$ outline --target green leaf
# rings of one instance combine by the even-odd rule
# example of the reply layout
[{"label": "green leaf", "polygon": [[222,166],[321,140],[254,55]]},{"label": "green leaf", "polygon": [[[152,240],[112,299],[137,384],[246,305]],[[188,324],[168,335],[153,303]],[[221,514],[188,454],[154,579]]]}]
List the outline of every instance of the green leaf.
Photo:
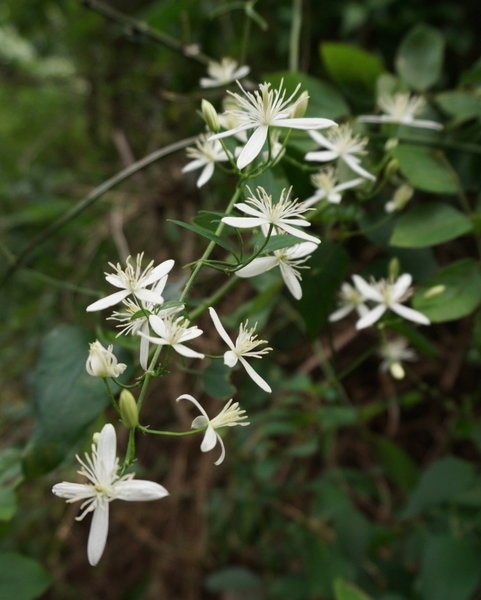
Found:
[{"label": "green leaf", "polygon": [[356,586],[341,579],[337,579],[334,583],[335,600],[370,600],[370,597],[368,596],[361,590]]},{"label": "green leaf", "polygon": [[399,165],[401,172],[414,187],[425,191],[449,194],[456,194],[458,190],[458,182],[450,169],[444,154],[439,150],[434,150],[419,145],[401,144],[393,151],[394,157],[399,161]]},{"label": "green leaf", "polygon": [[399,217],[396,223],[389,243],[394,246],[413,248],[419,248],[433,246],[455,238],[468,232],[472,229],[472,223],[465,215],[448,204],[432,202],[420,205],[411,210],[406,212]]},{"label": "green leaf", "polygon": [[206,584],[206,588],[212,592],[223,592],[236,591],[245,593],[259,590],[261,583],[259,576],[252,571],[242,566],[233,566],[222,569],[211,574],[207,577]]},{"label": "green leaf", "polygon": [[21,465],[22,453],[20,449],[14,448],[5,448],[0,454],[0,485],[7,485],[15,482],[15,480],[21,476]]},{"label": "green leaf", "polygon": [[472,119],[479,119],[481,116],[481,97],[475,95],[471,93],[458,91],[451,91],[438,94],[435,99],[436,103],[447,113],[453,117],[455,117],[458,123]]},{"label": "green leaf", "polygon": [[168,221],[193,232],[214,242],[229,252],[235,254],[235,250],[233,246],[226,240],[216,235],[207,229],[180,221],[172,219],[168,219]]},{"label": "green leaf", "polygon": [[44,474],[58,465],[78,442],[85,430],[105,408],[109,401],[103,381],[86,373],[85,364],[88,354],[88,345],[92,336],[80,328],[72,325],[61,325],[50,332],[43,341],[38,362],[32,376],[32,382],[34,409],[37,419],[37,424],[24,456],[23,465],[25,475],[29,477]]},{"label": "green leaf", "polygon": [[16,498],[15,494],[13,490],[5,487],[0,487],[0,521],[9,521],[14,515],[17,509]]},{"label": "green leaf", "polygon": [[403,81],[412,88],[421,92],[426,90],[436,83],[441,74],[444,52],[444,39],[436,29],[425,25],[418,25],[409,31],[402,41],[397,54],[395,62],[397,72]]},{"label": "green leaf", "polygon": [[349,107],[343,97],[330,85],[324,82],[302,73],[291,73],[287,71],[266,74],[263,79],[278,88],[282,79],[286,90],[286,97],[293,93],[297,85],[300,84],[299,94],[303,91],[307,91],[309,95],[309,101],[306,113],[306,117],[321,117],[335,119],[342,117],[349,114]]},{"label": "green leaf", "polygon": [[481,302],[481,270],[479,264],[474,259],[464,259],[449,265],[439,271],[419,288],[413,298],[413,307],[426,315],[432,322],[443,322],[461,318],[473,312]]},{"label": "green leaf", "polygon": [[422,597],[428,600],[472,600],[481,580],[481,572],[479,566],[481,562],[481,548],[480,544],[474,544],[465,539],[455,539],[446,535],[440,535],[429,538],[424,549],[422,560],[422,565],[419,583]]},{"label": "green leaf", "polygon": [[478,477],[475,467],[466,461],[449,456],[430,465],[422,474],[417,486],[411,496],[407,506],[403,513],[403,517],[409,518],[420,514],[431,508],[447,502],[455,501],[456,497],[476,483]]},{"label": "green leaf", "polygon": [[295,245],[303,242],[304,240],[289,234],[283,235],[277,235],[271,236],[264,249],[262,253],[271,253],[279,249],[291,247]]},{"label": "green leaf", "polygon": [[373,436],[374,445],[379,459],[385,471],[386,475],[402,492],[407,493],[411,491],[418,480],[419,474],[419,470],[416,464],[406,452],[398,445],[392,441],[381,436]]},{"label": "green leaf", "polygon": [[213,398],[218,399],[225,399],[232,398],[236,391],[236,388],[230,383],[229,378],[231,371],[229,367],[224,364],[222,360],[215,359],[203,370],[201,379],[203,387],[206,393]]},{"label": "green leaf", "polygon": [[358,47],[336,42],[321,43],[320,50],[321,58],[331,79],[337,84],[354,100],[372,104],[376,89],[376,80],[384,71],[383,63],[378,57]]},{"label": "green leaf", "polygon": [[52,583],[52,578],[37,562],[30,558],[14,553],[0,553],[0,598],[7,600],[34,600],[40,597]]}]

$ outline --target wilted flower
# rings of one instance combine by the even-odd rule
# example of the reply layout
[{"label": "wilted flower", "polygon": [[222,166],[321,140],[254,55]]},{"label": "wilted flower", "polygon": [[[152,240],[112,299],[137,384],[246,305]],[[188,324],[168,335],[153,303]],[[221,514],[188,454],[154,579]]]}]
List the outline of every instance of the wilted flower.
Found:
[{"label": "wilted flower", "polygon": [[147,335],[140,330],[139,336],[145,337],[151,342],[158,345],[169,345],[178,353],[186,357],[193,358],[204,358],[204,355],[191,349],[184,345],[184,343],[202,335],[203,331],[196,326],[189,327],[189,321],[185,318],[181,316],[177,317],[173,315],[162,318],[156,315],[151,315],[149,318],[150,327],[161,337],[155,337]]},{"label": "wilted flower", "polygon": [[[296,118],[291,116],[295,110],[297,101],[293,101],[298,92],[300,84],[286,100],[286,91],[281,83],[278,89],[270,90],[270,83],[263,83],[259,85],[259,89],[249,93],[239,84],[243,96],[237,93],[229,92],[234,98],[236,102],[235,107],[227,111],[232,113],[236,127],[211,137],[211,139],[218,139],[235,135],[240,132],[250,129],[255,129],[237,159],[237,166],[240,170],[251,163],[260,153],[267,138],[269,127],[291,128],[305,130],[312,130],[335,126],[335,122],[329,119],[321,118]],[[305,103],[305,96],[303,96],[300,101]]]},{"label": "wilted flower", "polygon": [[131,257],[129,256],[126,261],[126,266],[124,270],[119,264],[108,263],[116,272],[109,274],[105,273],[106,280],[115,287],[122,289],[112,294],[89,305],[86,310],[89,312],[103,309],[115,305],[131,295],[142,301],[158,304],[163,304],[163,297],[157,292],[146,288],[167,276],[174,264],[174,260],[166,260],[153,268],[153,260],[148,264],[146,268],[142,270],[142,266],[143,252],[136,256],[135,266],[131,264]]},{"label": "wilted flower", "polygon": [[346,282],[341,285],[341,288],[339,294],[339,308],[329,316],[329,322],[335,322],[343,318],[354,310],[362,317],[370,311],[365,304],[366,299],[364,297],[355,287]]},{"label": "wilted flower", "polygon": [[389,371],[395,379],[402,379],[406,375],[402,365],[402,361],[415,361],[417,357],[416,351],[408,347],[407,341],[403,338],[397,338],[386,342],[382,344],[379,354],[383,359],[379,369],[383,372]]},{"label": "wilted flower", "polygon": [[378,106],[384,114],[375,116],[365,115],[358,117],[358,121],[373,123],[396,123],[409,126],[437,130],[443,129],[443,125],[437,122],[429,120],[415,119],[416,115],[423,109],[426,103],[423,98],[407,93],[397,93],[393,94],[386,94],[380,97],[378,101]]},{"label": "wilted flower", "polygon": [[302,289],[300,285],[302,278],[298,268],[309,268],[301,265],[309,259],[311,254],[317,249],[317,244],[312,242],[305,242],[286,248],[275,250],[273,256],[257,257],[244,267],[235,271],[235,275],[242,278],[250,278],[268,271],[277,266],[280,268],[282,277],[288,289],[295,299],[299,300],[302,296]]},{"label": "wilted flower", "polygon": [[77,472],[88,479],[89,483],[84,484],[64,482],[54,485],[51,492],[71,503],[78,501],[83,501],[80,507],[82,513],[76,520],[82,520],[88,512],[93,512],[87,550],[89,563],[94,566],[98,563],[103,553],[108,535],[109,505],[112,500],[118,499],[128,501],[148,501],[160,499],[168,495],[167,490],[162,486],[154,482],[142,480],[133,480],[134,473],[118,476],[119,463],[116,453],[116,435],[114,427],[110,424],[105,424],[100,433],[94,434],[91,455],[85,454],[84,460],[77,456],[81,469]]},{"label": "wilted flower", "polygon": [[361,155],[366,154],[365,147],[368,142],[368,138],[362,138],[353,134],[351,126],[347,124],[343,124],[337,128],[329,130],[326,137],[315,131],[310,131],[309,134],[315,142],[319,144],[322,148],[327,148],[327,150],[316,151],[312,151],[306,154],[306,160],[321,162],[336,160],[342,161],[351,169],[363,177],[373,180],[376,178],[361,166],[361,162],[357,155]]},{"label": "wilted flower", "polygon": [[207,71],[210,77],[206,78],[201,78],[200,83],[201,87],[206,88],[222,86],[227,84],[233,81],[241,79],[249,74],[250,68],[247,66],[238,66],[238,62],[233,59],[228,57],[223,57],[220,62],[212,61],[208,63]]},{"label": "wilted flower", "polygon": [[204,409],[194,397],[188,394],[184,394],[177,398],[177,402],[182,399],[186,399],[193,403],[199,410],[202,414],[195,418],[191,424],[192,429],[196,429],[207,428],[204,435],[201,445],[201,452],[207,452],[213,449],[219,441],[221,448],[221,454],[218,460],[213,464],[218,465],[222,463],[225,457],[225,447],[221,437],[216,430],[223,427],[246,426],[250,424],[246,419],[248,418],[244,410],[239,409],[239,403],[229,400],[219,414],[211,420]]},{"label": "wilted flower", "polygon": [[356,329],[362,329],[372,325],[381,318],[387,309],[391,310],[404,318],[417,323],[426,325],[430,324],[429,319],[423,314],[411,308],[406,307],[401,303],[409,298],[412,292],[410,288],[412,281],[412,276],[409,274],[404,274],[396,279],[383,279],[369,283],[358,275],[353,275],[353,280],[356,287],[365,299],[377,303],[377,306],[367,312],[356,324]]},{"label": "wilted flower", "polygon": [[331,203],[338,204],[341,202],[342,196],[341,192],[359,185],[364,182],[364,179],[358,178],[342,183],[337,183],[337,177],[335,169],[330,167],[311,176],[311,183],[317,188],[314,194],[304,201],[303,204],[306,208],[311,206],[322,200],[326,200]]},{"label": "wilted flower", "polygon": [[251,366],[244,357],[255,358],[260,358],[264,355],[272,350],[272,348],[256,349],[259,345],[266,344],[267,341],[258,339],[255,333],[256,325],[252,328],[248,329],[248,323],[241,324],[238,335],[234,343],[223,326],[214,308],[209,307],[209,313],[216,329],[220,336],[228,346],[230,350],[224,354],[224,364],[232,368],[236,365],[239,360],[252,380],[262,389],[267,392],[273,392],[267,383]]},{"label": "wilted flower", "polygon": [[289,198],[291,189],[287,190],[283,189],[279,201],[274,205],[272,198],[262,186],[258,186],[256,190],[257,197],[253,197],[250,189],[251,197],[247,199],[245,203],[236,203],[234,207],[250,216],[246,217],[225,217],[221,220],[228,225],[238,228],[250,228],[260,226],[265,236],[272,225],[274,233],[286,232],[292,235],[318,244],[320,240],[298,229],[298,227],[307,227],[311,224],[304,218],[303,213],[310,209],[299,202]]},{"label": "wilted flower", "polygon": [[119,363],[113,352],[113,345],[109,345],[106,349],[97,339],[95,342],[89,344],[89,354],[86,363],[86,369],[89,375],[104,378],[108,377],[117,378],[123,373],[127,365]]},{"label": "wilted flower", "polygon": [[201,187],[210,180],[214,172],[215,163],[227,161],[228,157],[222,147],[221,143],[217,140],[209,141],[207,134],[202,134],[196,142],[196,147],[189,147],[186,149],[187,157],[194,159],[182,168],[182,172],[188,172],[202,168],[202,171],[197,181],[197,187]]}]

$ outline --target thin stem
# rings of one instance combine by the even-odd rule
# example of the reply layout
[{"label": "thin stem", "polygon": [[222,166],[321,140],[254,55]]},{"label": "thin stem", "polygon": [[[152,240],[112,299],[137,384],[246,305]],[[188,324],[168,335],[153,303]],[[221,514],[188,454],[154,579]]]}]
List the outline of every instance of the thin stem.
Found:
[{"label": "thin stem", "polygon": [[152,429],[146,426],[138,425],[138,429],[144,433],[167,436],[180,437],[191,435],[204,432],[206,428],[202,429],[198,429],[190,430],[186,432],[177,432],[158,430]]},{"label": "thin stem", "polygon": [[262,244],[256,252],[244,263],[232,270],[234,272],[239,270],[250,264],[253,260],[258,257],[267,245],[272,234],[273,229],[273,225],[271,224],[270,224],[268,232]]},{"label": "thin stem", "polygon": [[296,73],[299,69],[299,51],[302,17],[302,0],[293,0],[292,5],[292,12],[289,49],[289,72]]},{"label": "thin stem", "polygon": [[114,397],[109,385],[107,378],[102,378],[108,394],[110,400],[118,416],[120,416],[120,410],[118,405]]},{"label": "thin stem", "polygon": [[[401,142],[416,145],[457,150],[477,154],[481,154],[481,145],[474,144],[470,143],[454,142],[439,140],[424,140],[413,138],[406,136],[400,136],[396,138]],[[380,133],[369,133],[369,139],[381,139],[386,140],[390,138],[390,136]]]},{"label": "thin stem", "polygon": [[27,258],[31,255],[35,248],[44,242],[65,225],[86,209],[108,191],[119,184],[155,162],[193,143],[197,139],[197,135],[174,143],[157,150],[138,161],[132,164],[98,186],[79,202],[50,225],[45,230],[35,237],[17,257],[4,276],[0,281],[0,286],[8,280],[18,268],[27,262]]},{"label": "thin stem", "polygon": [[98,291],[87,288],[81,287],[64,280],[60,280],[38,271],[31,269],[24,269],[23,273],[27,274],[41,281],[49,284],[55,287],[78,293],[89,296],[96,297],[101,297]]},{"label": "thin stem", "polygon": [[231,277],[213,294],[202,303],[189,314],[189,320],[192,321],[199,317],[202,314],[211,306],[215,306],[219,301],[223,297],[234,287],[239,283],[240,279],[237,277]]},{"label": "thin stem", "polygon": [[103,2],[99,0],[76,0],[81,4],[87,8],[101,15],[105,18],[118,24],[124,25],[131,34],[138,34],[174,51],[179,53],[186,58],[202,64],[208,64],[210,60],[208,56],[198,51],[194,52],[189,50],[189,48],[170,35],[152,28],[148,26],[145,22],[139,21],[127,16]]}]

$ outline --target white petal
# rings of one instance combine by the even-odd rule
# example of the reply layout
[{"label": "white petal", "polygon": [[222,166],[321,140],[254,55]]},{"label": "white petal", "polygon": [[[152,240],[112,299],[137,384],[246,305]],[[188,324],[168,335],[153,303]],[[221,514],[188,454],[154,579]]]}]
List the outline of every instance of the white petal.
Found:
[{"label": "white petal", "polygon": [[100,471],[98,474],[102,482],[106,482],[110,483],[115,473],[116,465],[116,444],[117,442],[115,429],[112,424],[108,423],[103,426],[103,427],[98,437],[97,444],[97,456],[98,460],[97,467]]},{"label": "white petal", "polygon": [[202,452],[207,452],[213,449],[217,442],[217,435],[213,427],[209,425],[204,435],[200,448]]},{"label": "white petal", "polygon": [[202,406],[192,395],[188,394],[183,394],[176,399],[176,403],[180,400],[184,399],[188,400],[196,406],[201,413],[207,420],[208,421],[209,419],[207,414],[205,410]]},{"label": "white petal", "polygon": [[108,531],[109,517],[109,502],[104,502],[104,503],[97,505],[93,513],[88,541],[88,546],[87,551],[89,563],[93,566],[97,565],[103,553],[106,543]]},{"label": "white petal", "polygon": [[246,278],[253,277],[268,271],[277,265],[278,261],[276,257],[270,256],[265,257],[260,257],[256,258],[250,263],[234,272],[235,275],[242,278]]},{"label": "white petal", "polygon": [[183,356],[190,358],[197,358],[202,359],[206,356],[205,355],[201,353],[195,351],[182,344],[176,343],[178,344],[173,344],[172,346],[175,351]]},{"label": "white petal", "polygon": [[302,297],[302,289],[293,269],[287,265],[281,262],[279,265],[283,279],[286,285],[290,292],[296,300],[300,300]]},{"label": "white petal", "polygon": [[196,338],[203,334],[203,330],[193,326],[194,327],[189,327],[181,336],[179,340],[178,340],[180,343],[188,341]]},{"label": "white petal", "polygon": [[360,276],[358,275],[353,275],[352,278],[355,285],[358,290],[362,295],[366,299],[371,300],[375,302],[382,302],[383,298],[379,291]]},{"label": "white petal", "polygon": [[221,453],[219,457],[215,462],[214,464],[217,466],[221,464],[224,460],[225,456],[225,447],[222,439],[220,435],[218,434],[217,433],[217,438],[219,443],[221,447]]},{"label": "white petal", "polygon": [[343,158],[344,162],[354,171],[360,175],[371,180],[375,180],[376,177],[360,166],[360,162],[353,157],[354,156],[346,155]]},{"label": "white petal", "polygon": [[394,304],[389,307],[396,313],[404,318],[417,323],[425,325],[429,325],[430,321],[425,315],[420,312],[397,303]]},{"label": "white petal", "polygon": [[231,136],[235,135],[239,133],[248,129],[250,129],[253,127],[252,123],[249,123],[242,125],[232,129],[213,135],[208,138],[208,141],[211,141]]},{"label": "white petal", "polygon": [[309,161],[324,162],[334,160],[338,158],[338,153],[330,150],[324,151],[315,151],[309,152],[305,155],[305,159]]},{"label": "white petal", "polygon": [[341,202],[342,198],[341,194],[340,194],[336,192],[331,192],[327,197],[328,202],[336,204],[338,204]]},{"label": "white petal", "polygon": [[396,122],[391,119],[393,118],[386,115],[373,116],[369,115],[363,115],[356,117],[359,122],[373,123],[377,123]]},{"label": "white petal", "polygon": [[209,306],[209,313],[215,327],[217,331],[220,336],[231,350],[234,350],[235,346],[233,342],[227,333],[220,320],[214,308]]},{"label": "white petal", "polygon": [[352,305],[346,305],[341,307],[332,313],[329,317],[329,321],[331,322],[335,322],[343,318],[349,314],[354,308]]},{"label": "white petal", "polygon": [[87,306],[86,311],[91,312],[105,309],[118,303],[124,299],[130,294],[130,290],[121,290],[123,291],[116,292]]},{"label": "white petal", "polygon": [[320,201],[325,198],[326,194],[327,193],[323,190],[319,190],[314,193],[314,194],[304,201],[302,202],[302,206],[306,208],[310,207],[319,202]]},{"label": "white petal", "polygon": [[212,176],[214,172],[214,164],[213,162],[209,162],[205,167],[197,181],[197,187],[199,188],[206,184],[210,179]]},{"label": "white petal", "polygon": [[322,147],[326,147],[330,149],[332,149],[333,146],[325,136],[317,131],[313,130],[309,131],[308,132],[309,136],[319,145]]},{"label": "white petal", "polygon": [[238,361],[238,357],[236,353],[231,350],[224,353],[224,364],[229,367],[231,368],[235,366],[236,365]]},{"label": "white petal", "polygon": [[162,304],[164,300],[162,296],[158,293],[152,290],[144,289],[139,289],[134,292],[135,297],[145,302],[156,304]]},{"label": "white petal", "polygon": [[166,328],[164,322],[159,316],[155,315],[150,315],[149,317],[149,321],[150,325],[154,331],[156,333],[161,337],[166,337],[166,332],[167,334]]},{"label": "white petal", "polygon": [[164,261],[155,267],[150,275],[143,283],[144,286],[147,286],[159,280],[164,277],[170,272],[174,265],[175,261],[171,259]]},{"label": "white petal", "polygon": [[325,118],[291,118],[289,119],[283,119],[275,120],[272,124],[273,126],[293,128],[294,129],[311,130],[322,129],[335,126],[338,124],[333,121]]},{"label": "white petal", "polygon": [[403,124],[414,127],[425,128],[436,130],[440,130],[443,129],[443,125],[437,122],[426,120],[424,120],[416,119],[409,123],[403,123]]},{"label": "white petal", "polygon": [[314,252],[318,247],[318,243],[310,242],[304,242],[285,249],[285,251],[289,259],[289,260],[293,260],[301,258],[306,256]]},{"label": "white petal", "polygon": [[222,222],[232,227],[239,228],[251,228],[259,226],[263,224],[263,222],[260,218],[238,217],[222,217]]},{"label": "white petal", "polygon": [[237,160],[237,168],[242,169],[253,161],[258,156],[262,149],[266,140],[268,132],[268,126],[260,126],[255,130],[242,150]]},{"label": "white petal", "polygon": [[248,75],[250,71],[250,67],[245,65],[240,67],[232,74],[234,75],[234,79],[241,79]]},{"label": "white petal", "polygon": [[278,226],[288,233],[298,238],[305,239],[305,240],[319,244],[321,241],[317,238],[308,234],[303,231],[290,226],[284,223],[283,223]]},{"label": "white petal", "polygon": [[262,212],[248,204],[243,202],[241,203],[236,203],[235,206],[237,209],[251,216],[254,216],[259,218],[264,219],[266,218],[264,214]]},{"label": "white petal", "polygon": [[[140,343],[140,356],[139,361],[141,366],[144,370],[148,369],[149,345],[149,341],[147,337],[141,336]],[[148,335],[148,325],[146,322],[142,327],[141,331]]]},{"label": "white petal", "polygon": [[357,178],[340,184],[335,187],[336,191],[343,191],[364,183],[364,179],[360,178]]},{"label": "white petal", "polygon": [[105,278],[107,282],[114,286],[123,289],[125,289],[125,283],[118,275],[112,274],[107,274]]},{"label": "white petal", "polygon": [[65,482],[60,482],[62,483],[55,484],[52,489],[52,493],[62,498],[69,499],[78,498],[79,500],[88,497],[85,495],[92,492],[91,486],[84,484]]},{"label": "white petal", "polygon": [[388,308],[384,305],[381,304],[376,307],[367,313],[362,318],[357,321],[356,325],[356,329],[360,330],[361,329],[368,327],[372,325],[379,320],[387,309]]},{"label": "white petal", "polygon": [[273,392],[270,387],[267,383],[251,366],[241,355],[239,359],[241,363],[250,377],[260,388],[269,393]]},{"label": "white petal", "polygon": [[118,481],[114,488],[116,498],[126,501],[151,501],[163,498],[170,493],[161,485],[152,481],[142,480],[133,480]]},{"label": "white petal", "polygon": [[188,163],[183,167],[181,171],[184,172],[190,172],[198,169],[205,166],[208,159],[204,158],[200,158],[192,161]]},{"label": "white petal", "polygon": [[394,285],[392,291],[392,297],[397,300],[403,296],[406,292],[410,286],[412,282],[412,276],[406,273],[401,275],[397,280]]}]

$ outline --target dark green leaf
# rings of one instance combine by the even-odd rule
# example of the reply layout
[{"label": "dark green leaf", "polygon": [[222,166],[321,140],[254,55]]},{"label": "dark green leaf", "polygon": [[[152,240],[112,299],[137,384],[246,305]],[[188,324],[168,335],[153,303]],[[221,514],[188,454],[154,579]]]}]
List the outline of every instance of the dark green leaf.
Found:
[{"label": "dark green leaf", "polygon": [[403,81],[412,88],[418,91],[424,91],[431,87],[440,78],[444,53],[444,39],[436,29],[425,25],[417,25],[404,37],[398,50],[396,61],[396,70]]},{"label": "dark green leaf", "polygon": [[386,476],[394,482],[400,490],[406,493],[412,490],[419,476],[419,470],[415,463],[410,457],[402,448],[392,441],[381,436],[373,436],[374,445],[379,459],[385,470]]},{"label": "dark green leaf", "polygon": [[334,584],[335,600],[370,600],[370,598],[361,590],[356,586],[341,579],[337,579]]},{"label": "dark green leaf", "polygon": [[284,235],[277,235],[271,236],[264,249],[262,253],[271,253],[279,249],[291,247],[295,245],[303,242],[304,240],[289,234]]},{"label": "dark green leaf", "polygon": [[401,144],[393,152],[395,158],[399,161],[399,165],[401,172],[414,187],[425,191],[449,194],[456,194],[458,190],[458,183],[449,166],[442,152],[438,150],[433,150],[419,145]]},{"label": "dark green leaf", "polygon": [[41,597],[52,582],[50,575],[33,559],[9,552],[0,554],[0,598],[7,600],[34,600]]},{"label": "dark green leaf", "polygon": [[4,487],[0,487],[0,521],[7,521],[11,519],[14,515],[17,508],[15,492],[11,489]]},{"label": "dark green leaf", "polygon": [[471,93],[458,91],[451,91],[438,94],[435,99],[437,104],[447,113],[455,118],[458,123],[475,118],[477,119],[481,118],[481,97],[475,95]]},{"label": "dark green leaf", "polygon": [[261,585],[261,581],[257,574],[252,571],[241,566],[231,566],[213,573],[208,576],[206,582],[207,589],[212,592],[218,592],[241,591],[244,593],[259,590]]},{"label": "dark green leaf", "polygon": [[169,221],[177,225],[193,232],[214,242],[229,252],[235,254],[235,250],[233,246],[226,240],[216,235],[209,230],[202,227],[196,225],[192,225],[184,222],[172,219],[169,219]]},{"label": "dark green leaf", "polygon": [[213,398],[218,399],[225,399],[232,398],[236,391],[236,388],[230,383],[229,378],[232,370],[224,364],[222,360],[217,359],[212,361],[202,373],[202,384],[206,393]]}]

